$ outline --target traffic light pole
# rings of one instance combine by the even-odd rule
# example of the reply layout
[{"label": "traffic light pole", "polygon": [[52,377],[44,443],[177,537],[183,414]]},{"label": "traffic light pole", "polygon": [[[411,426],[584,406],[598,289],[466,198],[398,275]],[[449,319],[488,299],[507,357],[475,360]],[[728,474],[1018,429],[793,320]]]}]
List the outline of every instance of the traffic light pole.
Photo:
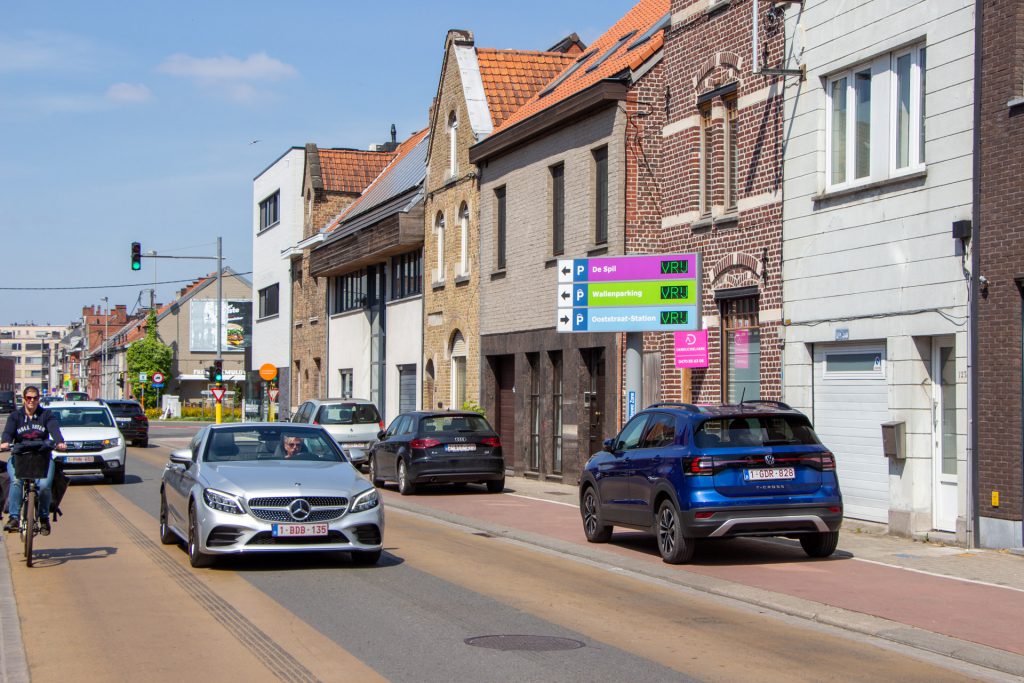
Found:
[{"label": "traffic light pole", "polygon": [[[217,290],[217,327],[216,336],[217,340],[216,353],[216,358],[218,365],[222,365],[222,324],[223,304],[222,281],[223,266],[222,249],[222,237],[217,237],[217,253],[216,257],[190,256],[180,256],[158,255],[154,252],[143,255],[141,251],[141,243],[133,242],[131,247],[132,259],[132,270],[139,270],[141,266],[141,258],[165,258],[180,259],[217,260],[216,286]],[[222,402],[218,398],[215,402],[215,419],[217,424],[222,423]]]}]

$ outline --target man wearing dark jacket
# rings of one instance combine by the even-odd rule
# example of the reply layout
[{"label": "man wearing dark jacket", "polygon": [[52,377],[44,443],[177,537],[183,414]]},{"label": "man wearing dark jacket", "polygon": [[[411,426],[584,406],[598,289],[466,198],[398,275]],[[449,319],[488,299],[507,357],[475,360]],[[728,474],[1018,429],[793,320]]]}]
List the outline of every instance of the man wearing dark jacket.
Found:
[{"label": "man wearing dark jacket", "polygon": [[[62,451],[66,449],[56,414],[39,406],[40,393],[38,387],[30,386],[23,390],[23,407],[10,414],[0,440],[0,450],[7,450],[12,443],[34,440],[52,440],[55,444],[55,448]],[[16,476],[12,457],[6,466],[11,482],[8,500],[9,517],[3,528],[7,531],[18,531],[19,525],[18,518],[23,496],[23,482]],[[52,485],[54,474],[54,464],[51,459],[47,475],[44,479],[38,480],[40,517],[39,516],[40,532],[44,536],[50,533],[49,511]]]}]

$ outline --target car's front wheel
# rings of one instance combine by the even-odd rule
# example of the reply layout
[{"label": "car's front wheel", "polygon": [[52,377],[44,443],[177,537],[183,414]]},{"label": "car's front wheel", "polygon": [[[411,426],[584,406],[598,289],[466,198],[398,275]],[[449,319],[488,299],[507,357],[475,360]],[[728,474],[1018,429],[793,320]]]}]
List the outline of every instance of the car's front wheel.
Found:
[{"label": "car's front wheel", "polygon": [[679,564],[689,562],[694,557],[695,545],[694,539],[685,537],[680,515],[674,503],[667,498],[661,504],[658,510],[656,521],[656,528],[658,547],[664,562],[670,564]]},{"label": "car's front wheel", "polygon": [[605,525],[601,519],[599,503],[594,487],[587,486],[581,501],[581,513],[583,520],[584,529],[587,540],[592,543],[607,543],[611,538],[613,527],[609,525]]},{"label": "car's front wheel", "polygon": [[161,490],[160,497],[160,507],[159,524],[160,540],[163,545],[172,545],[178,543],[179,540],[177,536],[170,528],[167,521],[168,515],[168,510],[165,495],[163,490]]},{"label": "car's front wheel", "polygon": [[814,558],[823,558],[828,557],[833,554],[837,547],[839,536],[839,531],[832,532],[819,532],[800,535],[799,540],[803,549],[808,556]]},{"label": "car's front wheel", "polygon": [[503,476],[500,480],[491,480],[486,482],[487,491],[490,493],[499,493],[503,492],[505,484],[505,480]]},{"label": "car's front wheel", "polygon": [[415,491],[415,486],[409,479],[407,467],[403,459],[399,459],[397,465],[397,469],[398,489],[401,495],[412,495]]},{"label": "car's front wheel", "polygon": [[199,524],[194,502],[189,509],[188,553],[190,564],[193,568],[203,568],[211,566],[213,558],[199,550],[199,543],[200,533],[198,525]]}]

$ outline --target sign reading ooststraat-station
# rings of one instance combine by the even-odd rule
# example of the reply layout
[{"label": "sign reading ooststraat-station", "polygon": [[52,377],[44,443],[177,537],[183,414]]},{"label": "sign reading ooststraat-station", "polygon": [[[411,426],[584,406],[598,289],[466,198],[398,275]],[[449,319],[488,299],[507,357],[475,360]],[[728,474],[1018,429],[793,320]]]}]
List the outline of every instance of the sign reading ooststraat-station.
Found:
[{"label": "sign reading ooststraat-station", "polygon": [[700,329],[699,307],[701,299],[700,254],[673,254],[592,258],[588,259],[562,259],[558,260],[557,315],[557,331],[562,332],[610,332],[687,331]]}]

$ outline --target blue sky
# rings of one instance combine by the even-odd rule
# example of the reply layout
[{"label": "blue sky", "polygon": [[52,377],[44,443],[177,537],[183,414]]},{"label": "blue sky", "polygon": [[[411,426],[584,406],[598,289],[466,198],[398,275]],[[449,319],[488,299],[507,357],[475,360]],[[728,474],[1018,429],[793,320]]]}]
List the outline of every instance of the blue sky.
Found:
[{"label": "blue sky", "polygon": [[[213,270],[212,261],[148,260],[138,274],[129,269],[131,241],[166,255],[214,255],[216,235],[222,235],[227,265],[242,273],[251,270],[251,179],[288,148],[314,142],[321,146],[362,148],[387,140],[393,122],[401,139],[425,125],[428,106],[436,88],[445,35],[449,27],[473,30],[479,47],[545,49],[573,31],[590,43],[633,6],[628,0],[521,0],[516,3],[470,2],[357,2],[317,0],[232,2],[180,0],[173,2],[48,1],[4,4],[0,28],[0,237],[5,245],[0,273],[0,322],[66,323],[79,317],[82,306],[100,304],[101,296],[133,308],[141,290],[158,281],[187,279]],[[166,302],[182,284],[157,284],[157,301]],[[103,289],[45,290],[40,288],[92,287]]]}]

